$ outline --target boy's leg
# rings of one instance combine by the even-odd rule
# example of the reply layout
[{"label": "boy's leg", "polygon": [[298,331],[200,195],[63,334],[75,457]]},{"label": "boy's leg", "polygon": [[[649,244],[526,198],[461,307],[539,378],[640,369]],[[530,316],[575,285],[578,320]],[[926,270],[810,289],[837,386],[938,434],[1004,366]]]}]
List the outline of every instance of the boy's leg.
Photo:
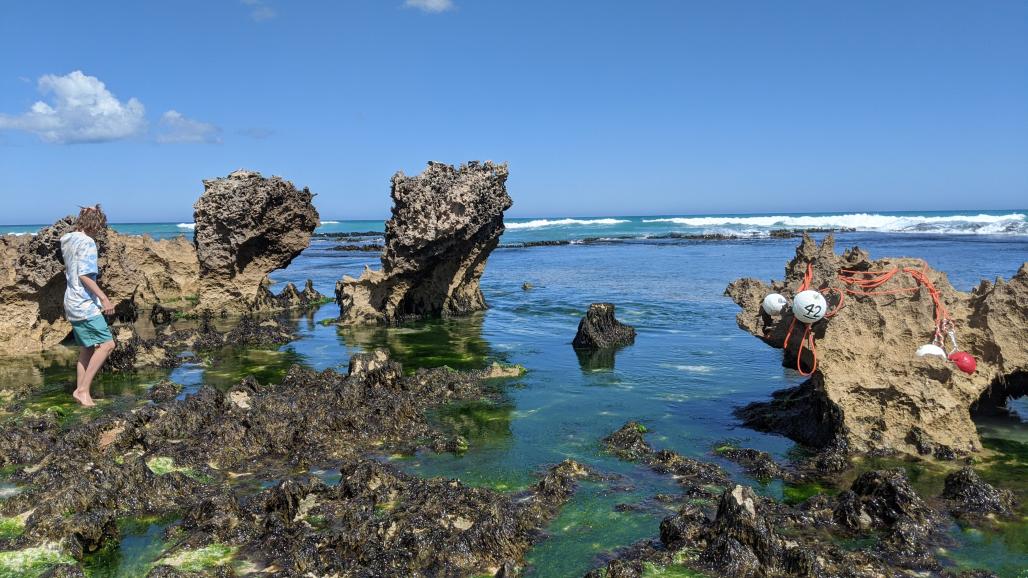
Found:
[{"label": "boy's leg", "polygon": [[115,347],[115,342],[112,340],[100,344],[95,347],[86,367],[83,377],[83,383],[81,387],[84,391],[77,391],[74,395],[83,405],[90,406],[95,405],[89,392],[91,385],[93,379],[109,355]]},{"label": "boy's leg", "polygon": [[81,391],[82,389],[84,375],[94,351],[94,346],[88,347],[80,347],[80,353],[76,367],[77,371],[76,391]]}]

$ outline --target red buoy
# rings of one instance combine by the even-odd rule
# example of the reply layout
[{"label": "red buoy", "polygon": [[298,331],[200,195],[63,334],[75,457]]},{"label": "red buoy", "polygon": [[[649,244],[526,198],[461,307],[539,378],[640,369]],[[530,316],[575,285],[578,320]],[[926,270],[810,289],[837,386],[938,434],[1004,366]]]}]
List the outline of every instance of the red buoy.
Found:
[{"label": "red buoy", "polygon": [[973,356],[966,352],[960,351],[955,351],[948,356],[948,359],[954,362],[958,369],[968,374],[973,374],[976,370],[976,360]]}]

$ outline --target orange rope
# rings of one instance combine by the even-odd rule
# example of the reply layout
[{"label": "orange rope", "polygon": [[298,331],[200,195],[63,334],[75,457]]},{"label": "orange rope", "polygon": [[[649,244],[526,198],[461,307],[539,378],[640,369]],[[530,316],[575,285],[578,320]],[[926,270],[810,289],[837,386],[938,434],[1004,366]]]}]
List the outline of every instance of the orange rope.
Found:
[{"label": "orange rope", "polygon": [[[838,293],[839,303],[830,311],[825,314],[825,319],[833,316],[844,306],[845,294],[871,296],[893,295],[907,293],[915,293],[923,287],[928,291],[934,306],[935,340],[940,343],[944,332],[948,330],[951,324],[948,312],[937,289],[927,275],[927,264],[923,264],[919,270],[911,267],[861,271],[844,269],[837,272],[838,279],[846,288],[828,287],[820,290],[821,294]],[[796,369],[803,377],[809,377],[817,370],[818,360],[815,341],[810,323],[806,325],[798,347],[796,362]],[[915,280],[917,286],[892,289],[881,289],[899,273],[905,273]],[[813,266],[811,262],[807,267],[803,280],[797,289],[796,294],[809,289],[813,281]],[[812,356],[812,365],[809,373],[803,370],[801,360],[804,349],[808,349]],[[787,332],[784,343],[787,348],[797,320],[794,315]]]}]

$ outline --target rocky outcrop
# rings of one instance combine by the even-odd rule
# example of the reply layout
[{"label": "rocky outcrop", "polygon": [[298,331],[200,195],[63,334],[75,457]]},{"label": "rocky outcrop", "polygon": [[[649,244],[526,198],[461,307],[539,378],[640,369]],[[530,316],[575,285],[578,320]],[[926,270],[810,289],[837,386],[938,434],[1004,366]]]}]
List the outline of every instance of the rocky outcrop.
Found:
[{"label": "rocky outcrop", "polygon": [[388,324],[430,316],[458,316],[485,309],[486,304],[479,285],[488,258],[504,230],[503,213],[513,203],[504,186],[509,173],[506,164],[470,162],[457,168],[441,163],[430,162],[427,169],[416,177],[408,177],[399,171],[392,179],[392,218],[386,223],[385,244],[381,271],[366,270],[358,280],[347,276],[336,284],[336,297],[341,309],[340,321],[345,323]]},{"label": "rocky outcrop", "polygon": [[766,284],[756,279],[739,279],[725,291],[743,310],[737,317],[738,325],[773,347],[785,349],[783,365],[796,368],[798,355],[802,369],[811,370],[814,361],[808,350],[799,356],[802,325],[785,341],[793,316],[789,307],[773,318],[761,309],[762,298],[773,292],[792,297],[811,265],[813,276],[811,288],[827,293],[833,302],[849,287],[837,278],[840,270],[886,270],[898,267],[923,271],[937,290],[954,323],[960,348],[978,358],[977,371],[965,375],[950,361],[937,356],[915,357],[917,347],[931,341],[934,331],[934,306],[927,290],[907,274],[896,274],[883,289],[892,293],[880,296],[846,293],[843,307],[833,316],[812,325],[818,358],[817,369],[803,385],[776,393],[772,401],[750,405],[739,413],[750,427],[783,433],[802,443],[817,447],[844,447],[852,451],[899,451],[914,454],[928,453],[945,458],[982,448],[969,409],[987,392],[1000,401],[1016,392],[1028,367],[1028,345],[1023,338],[1028,332],[1028,263],[1009,281],[984,282],[970,293],[956,291],[943,274],[912,258],[873,259],[858,247],[836,255],[831,234],[819,245],[806,235],[786,268],[786,279]]},{"label": "rocky outcrop", "polygon": [[[440,368],[409,374],[379,351],[353,358],[349,375],[293,367],[279,384],[259,385],[251,376],[225,391],[204,385],[194,394],[175,400],[173,384],[163,384],[159,402],[63,427],[54,415],[0,426],[0,464],[25,491],[0,501],[0,516],[24,516],[24,531],[14,539],[0,538],[5,551],[50,544],[66,558],[82,559],[87,553],[118,545],[118,519],[145,514],[180,516],[167,533],[176,537],[167,543],[150,576],[176,576],[178,554],[216,543],[239,563],[249,556],[270,574],[288,576],[512,576],[526,552],[570,497],[580,479],[593,476],[584,466],[568,460],[547,469],[534,484],[515,494],[474,487],[442,478],[424,479],[404,472],[368,454],[417,451],[428,439],[445,437],[425,414],[450,401],[482,398],[488,392],[475,374]],[[329,484],[307,472],[313,465],[337,463],[338,482]],[[202,575],[233,575],[229,567]],[[271,487],[262,486],[262,480],[277,480]]]},{"label": "rocky outcrop", "polygon": [[636,335],[635,329],[618,321],[615,317],[615,306],[610,303],[592,303],[585,316],[580,322],[577,333],[572,343],[576,349],[604,349],[628,345],[634,343]]},{"label": "rocky outcrop", "polygon": [[308,189],[299,190],[290,182],[278,177],[265,178],[256,172],[238,170],[223,178],[204,181],[205,191],[194,206],[196,252],[199,259],[200,280],[198,310],[233,313],[251,311],[271,303],[261,291],[264,280],[268,273],[286,266],[308,246],[312,233],[319,223],[319,215],[312,203],[313,195]]},{"label": "rocky outcrop", "polygon": [[[64,319],[63,298],[65,289],[64,266],[60,257],[60,237],[73,228],[74,217],[65,217],[53,225],[43,228],[34,236],[0,236],[0,356],[36,353],[50,348],[64,340],[70,333],[70,324]],[[197,293],[198,264],[193,246],[182,238],[156,241],[146,236],[125,236],[108,229],[106,237],[98,240],[100,281],[120,317],[134,319],[139,309],[151,307],[156,304],[181,301]]]}]

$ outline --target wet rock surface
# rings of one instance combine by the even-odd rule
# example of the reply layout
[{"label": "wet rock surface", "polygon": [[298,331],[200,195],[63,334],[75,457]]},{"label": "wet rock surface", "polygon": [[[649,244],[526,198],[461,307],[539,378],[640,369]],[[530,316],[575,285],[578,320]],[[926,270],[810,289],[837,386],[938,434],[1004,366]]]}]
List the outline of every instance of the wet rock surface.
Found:
[{"label": "wet rock surface", "polygon": [[159,329],[154,337],[143,339],[131,325],[116,326],[113,330],[116,344],[102,370],[106,372],[124,372],[156,367],[171,368],[182,361],[180,355],[187,351],[195,355],[227,348],[266,348],[283,345],[296,337],[283,321],[273,318],[244,315],[231,322],[228,328],[217,329],[209,313],[200,319],[196,326],[186,329],[178,329],[168,326]]},{"label": "wet rock surface", "polygon": [[[368,452],[411,452],[447,437],[428,423],[425,411],[449,401],[490,396],[490,370],[462,373],[447,369],[420,370],[410,376],[380,351],[354,356],[347,376],[328,370],[319,373],[294,365],[280,384],[264,386],[249,378],[224,391],[207,386],[181,400],[173,400],[174,384],[162,384],[153,404],[65,429],[51,416],[4,425],[0,434],[0,466],[14,469],[13,479],[26,490],[0,502],[0,515],[26,515],[24,532],[4,545],[4,550],[56,543],[61,551],[77,559],[119,540],[118,520],[127,516],[178,513],[183,517],[168,530],[177,536],[150,576],[192,576],[172,563],[180,553],[219,544],[270,575],[463,576],[514,571],[541,530],[571,496],[579,480],[593,474],[577,463],[566,461],[544,472],[536,485],[516,495],[469,487],[453,480],[415,478],[373,458]],[[332,464],[342,478],[333,486],[306,472],[321,464]],[[238,484],[237,479],[278,479],[273,486],[261,489]],[[232,575],[225,567],[202,575]]]},{"label": "wet rock surface", "polygon": [[205,191],[194,205],[195,236],[194,241],[200,264],[199,310],[239,313],[273,305],[274,301],[258,300],[264,278],[268,273],[287,266],[309,243],[312,233],[319,223],[319,215],[312,203],[313,195],[307,188],[299,190],[290,182],[278,177],[265,178],[258,172],[238,170],[223,178],[204,181]]},{"label": "wet rock surface", "polygon": [[959,517],[968,517],[972,518],[992,514],[1007,516],[1011,515],[1016,504],[1015,498],[1010,491],[997,489],[985,481],[970,467],[965,467],[946,476],[942,497],[950,503],[952,513]]},{"label": "wet rock surface", "polygon": [[504,230],[503,213],[512,203],[505,186],[508,170],[505,164],[473,162],[458,167],[433,162],[419,175],[409,178],[399,171],[392,179],[392,218],[386,223],[385,242],[381,271],[366,270],[358,280],[347,276],[336,284],[336,298],[340,306],[342,322],[353,323],[388,324],[431,316],[458,316],[485,309],[486,305],[479,284],[488,259]]},{"label": "wet rock surface", "polygon": [[620,347],[634,343],[636,335],[635,329],[618,321],[615,317],[615,306],[610,303],[595,303],[590,305],[585,317],[581,320],[575,337],[572,344],[576,349],[606,349]]},{"label": "wet rock surface", "polygon": [[603,439],[604,449],[624,460],[641,462],[660,473],[673,475],[678,483],[682,486],[686,494],[698,498],[713,498],[730,483],[728,475],[717,465],[688,458],[672,451],[654,449],[645,439],[646,427],[639,423],[633,421],[627,423],[609,436]]},{"label": "wet rock surface", "polygon": [[[996,504],[1008,505],[1007,497],[982,481],[968,468],[950,474],[942,501],[925,499],[914,490],[902,469],[868,470],[849,483],[847,489],[834,496],[822,492],[792,506],[756,494],[751,488],[722,480],[722,491],[700,498],[684,483],[679,512],[666,517],[659,526],[659,540],[643,541],[616,552],[614,558],[587,574],[587,578],[606,576],[642,577],[655,568],[670,568],[728,577],[768,577],[775,576],[876,578],[882,576],[939,575],[943,567],[935,557],[940,547],[951,546],[946,530],[952,522],[945,510],[965,504],[980,512],[996,511]],[[610,451],[622,458],[649,464],[657,454],[643,438],[646,429],[631,421],[603,441]],[[859,548],[842,546],[859,542],[865,544]],[[820,480],[829,487],[836,482],[831,479]],[[664,470],[678,479],[680,471]]]},{"label": "wet rock surface", "polygon": [[[63,301],[65,288],[64,267],[60,254],[60,237],[73,229],[75,218],[68,216],[41,230],[35,235],[0,235],[0,356],[21,355],[42,352],[57,345],[70,334],[71,326],[64,318]],[[97,241],[99,252],[99,280],[121,318],[134,318],[139,310],[163,303],[177,302],[197,292],[198,265],[195,249],[182,238],[156,241],[148,237],[119,235],[109,228],[106,235]]]},{"label": "wet rock surface", "polygon": [[[834,238],[830,235],[819,245],[806,235],[798,247],[794,259],[787,264],[785,279],[767,284],[755,279],[739,279],[725,291],[742,309],[737,318],[739,326],[773,347],[784,349],[784,365],[796,367],[803,324],[785,341],[793,316],[790,307],[774,318],[761,310],[761,299],[773,292],[792,297],[810,266],[813,273],[812,288],[827,293],[833,302],[849,287],[838,279],[839,270],[861,271],[899,268],[920,271],[931,281],[954,323],[960,348],[978,358],[977,370],[968,376],[951,362],[934,356],[916,357],[913,351],[933,338],[935,308],[927,290],[907,274],[896,274],[883,289],[893,293],[880,296],[847,293],[838,313],[811,326],[818,354],[817,370],[801,386],[776,393],[772,402],[754,404],[739,411],[749,427],[782,433],[808,446],[821,447],[844,443],[851,452],[890,451],[933,455],[947,460],[982,448],[969,411],[987,392],[998,401],[1019,393],[1017,377],[1028,369],[1028,346],[1022,336],[1028,332],[1028,263],[1009,281],[984,282],[970,293],[955,291],[944,275],[916,259],[892,258],[874,260],[857,247],[839,255],[834,252]],[[806,351],[798,360],[804,369],[811,369],[813,359]]]}]

